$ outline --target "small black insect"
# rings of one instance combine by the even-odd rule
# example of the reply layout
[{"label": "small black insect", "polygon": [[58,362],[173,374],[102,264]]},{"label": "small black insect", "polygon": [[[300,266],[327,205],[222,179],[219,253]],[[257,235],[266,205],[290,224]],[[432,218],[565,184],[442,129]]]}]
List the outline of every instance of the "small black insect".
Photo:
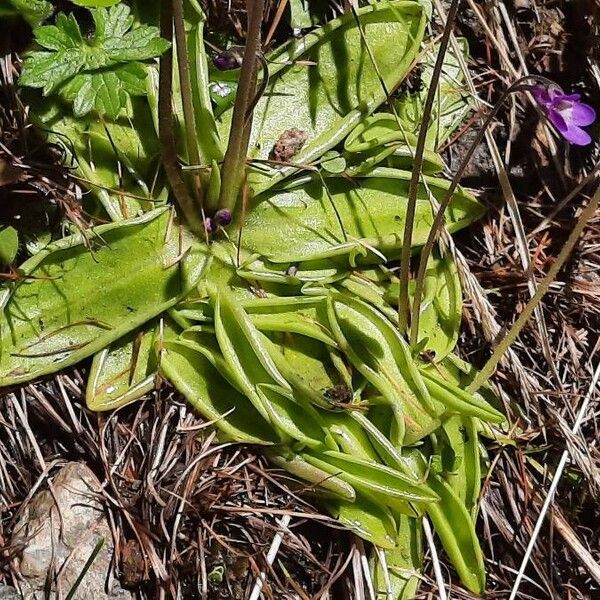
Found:
[{"label": "small black insect", "polygon": [[353,399],[353,392],[346,384],[339,384],[327,389],[323,392],[323,396],[334,405],[339,406],[345,406],[351,403]]}]

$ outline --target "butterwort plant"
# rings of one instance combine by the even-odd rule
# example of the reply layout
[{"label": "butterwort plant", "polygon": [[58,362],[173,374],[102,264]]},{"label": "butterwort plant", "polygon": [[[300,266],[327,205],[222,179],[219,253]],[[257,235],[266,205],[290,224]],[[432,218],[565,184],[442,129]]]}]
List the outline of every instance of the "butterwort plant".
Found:
[{"label": "butterwort plant", "polygon": [[565,140],[574,145],[589,145],[593,138],[582,128],[592,124],[596,119],[596,112],[592,107],[582,102],[580,94],[567,94],[556,84],[536,85],[532,90],[532,94],[538,105]]},{"label": "butterwort plant", "polygon": [[[427,513],[463,584],[476,595],[486,591],[484,559],[475,529],[483,466],[479,436],[483,423],[503,426],[505,418],[470,382],[474,371],[454,353],[462,317],[461,281],[453,257],[435,252],[435,233],[444,225],[451,234],[484,214],[476,197],[458,185],[458,179],[503,100],[513,92],[553,83],[537,76],[518,80],[502,96],[452,183],[443,179],[443,161],[431,147],[427,174],[417,188],[411,252],[422,252],[409,344],[398,329],[394,269],[401,252],[415,151],[404,131],[423,121],[424,96],[410,99],[416,110],[413,119],[402,123],[381,109],[420,54],[429,14],[418,1],[398,0],[365,6],[264,57],[260,49],[261,0],[249,3],[251,25],[243,54],[234,46],[214,60],[217,71],[241,66],[236,103],[216,118],[209,95],[210,76],[203,37],[204,15],[185,11],[183,0],[162,3],[160,22],[137,22],[142,3],[131,1],[91,12],[95,33],[84,38],[77,15],[56,15],[53,24],[35,28],[36,46],[26,59],[19,84],[37,89],[30,115],[52,142],[71,141],[80,174],[107,220],[86,237],[81,232],[58,240],[18,265],[23,278],[0,287],[0,388],[31,381],[93,357],[85,397],[90,410],[110,410],[140,398],[165,378],[217,429],[221,440],[262,445],[270,460],[322,494],[324,506],[342,523],[385,552],[389,571],[376,587],[395,600],[415,597],[423,561],[422,516]],[[559,131],[581,129],[592,117],[573,96],[539,98],[547,118],[560,116]],[[460,93],[447,111],[438,110],[432,127],[438,140],[449,138],[471,107]],[[293,163],[271,164],[270,153],[296,130],[307,142],[293,152]],[[328,151],[361,168],[360,174],[325,172],[322,159]],[[382,123],[390,123],[397,149],[381,136]],[[150,194],[160,179],[169,188],[161,199]],[[203,211],[191,212],[201,227],[185,221],[196,198]],[[181,205],[184,219],[167,204],[168,192]],[[432,195],[441,207],[432,226]],[[173,86],[174,48],[180,85]],[[341,48],[349,58],[342,69],[337,60]],[[158,173],[142,169],[156,157]],[[460,74],[446,76],[454,90]],[[459,60],[448,56],[447,71]],[[99,240],[90,253],[87,239]],[[362,149],[346,142],[360,138]],[[13,263],[15,249],[3,260]]]}]

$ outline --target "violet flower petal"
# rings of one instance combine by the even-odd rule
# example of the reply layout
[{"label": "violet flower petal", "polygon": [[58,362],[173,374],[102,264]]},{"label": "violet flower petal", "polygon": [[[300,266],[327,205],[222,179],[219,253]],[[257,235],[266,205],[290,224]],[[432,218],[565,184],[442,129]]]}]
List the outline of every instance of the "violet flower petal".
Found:
[{"label": "violet flower petal", "polygon": [[544,86],[538,85],[533,87],[532,94],[537,103],[544,106],[552,102],[548,91]]},{"label": "violet flower petal", "polygon": [[586,104],[582,103],[578,103],[573,105],[571,109],[571,121],[573,125],[582,126],[586,126],[592,124],[596,119],[596,113],[594,109],[590,106]]},{"label": "violet flower petal", "polygon": [[571,126],[565,131],[561,133],[565,139],[569,142],[574,145],[582,145],[580,146],[588,145],[592,140],[591,136],[585,131],[579,127],[575,126]]},{"label": "violet flower petal", "polygon": [[549,108],[547,111],[547,116],[550,121],[559,131],[562,134],[568,130],[569,126],[566,121],[562,114],[557,110],[553,108]]},{"label": "violet flower petal", "polygon": [[572,94],[561,94],[559,98],[558,96],[555,100],[555,101],[560,102],[572,102],[576,103],[580,102],[581,96],[580,94],[576,93]]}]

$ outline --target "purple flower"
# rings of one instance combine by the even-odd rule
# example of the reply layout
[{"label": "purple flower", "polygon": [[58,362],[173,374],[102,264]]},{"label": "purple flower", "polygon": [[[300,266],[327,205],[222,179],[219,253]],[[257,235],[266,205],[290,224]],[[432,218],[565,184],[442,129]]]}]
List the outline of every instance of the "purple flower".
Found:
[{"label": "purple flower", "polygon": [[538,85],[533,88],[532,93],[535,99],[550,121],[567,141],[575,145],[588,145],[591,141],[591,136],[581,128],[591,124],[596,120],[595,110],[590,106],[581,102],[579,94],[566,94],[557,86],[548,86]]},{"label": "purple flower", "polygon": [[208,217],[204,217],[204,227],[207,234],[213,233],[214,229],[214,225],[212,219]]},{"label": "purple flower", "polygon": [[218,70],[225,71],[235,69],[241,67],[244,47],[233,46],[232,47],[217,54],[213,57],[213,64]]},{"label": "purple flower", "polygon": [[221,209],[216,212],[214,216],[214,220],[219,226],[226,227],[231,223],[232,219],[232,212],[227,209]]}]

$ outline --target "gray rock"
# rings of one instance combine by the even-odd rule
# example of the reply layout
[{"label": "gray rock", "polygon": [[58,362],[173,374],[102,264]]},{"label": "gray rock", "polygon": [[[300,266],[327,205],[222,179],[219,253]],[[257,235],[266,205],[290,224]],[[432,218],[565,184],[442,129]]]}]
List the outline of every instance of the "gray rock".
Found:
[{"label": "gray rock", "polygon": [[0,600],[21,600],[22,596],[16,589],[10,586],[6,585],[0,584]]},{"label": "gray rock", "polygon": [[43,590],[49,575],[54,590],[66,595],[74,584],[99,541],[103,539],[104,543],[78,587],[75,596],[78,600],[103,600],[132,597],[130,593],[122,589],[112,575],[111,564],[113,553],[112,535],[99,500],[100,483],[95,476],[84,464],[73,462],[63,466],[53,480],[52,491],[46,490],[37,493],[25,509],[17,525],[11,543],[22,547],[20,562],[20,571],[30,590]]}]

